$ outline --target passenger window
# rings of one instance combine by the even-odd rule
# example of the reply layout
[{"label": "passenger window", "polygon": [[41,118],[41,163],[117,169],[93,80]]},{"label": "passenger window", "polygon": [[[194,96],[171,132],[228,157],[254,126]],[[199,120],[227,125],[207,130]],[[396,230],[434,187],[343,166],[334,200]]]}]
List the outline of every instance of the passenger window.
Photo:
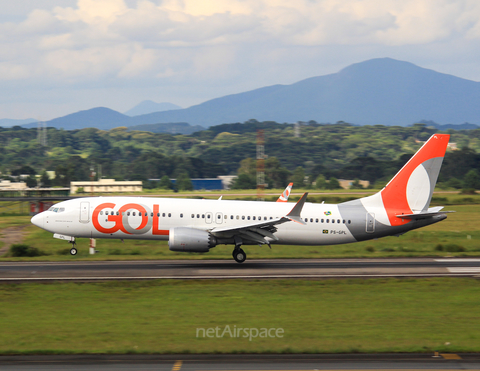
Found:
[{"label": "passenger window", "polygon": [[308,222],[308,218],[305,218],[305,222]]},{"label": "passenger window", "polygon": [[332,219],[332,223],[335,223],[335,221],[336,220]]},{"label": "passenger window", "polygon": [[342,222],[340,220],[336,220],[338,221],[336,222],[340,224]]},{"label": "passenger window", "polygon": [[133,211],[132,216],[136,216],[136,213],[134,212]]},{"label": "passenger window", "polygon": [[253,220],[256,220],[256,218],[257,217],[253,216]]},{"label": "passenger window", "polygon": [[155,216],[154,215],[153,211],[151,214],[151,217]]},{"label": "passenger window", "polygon": [[171,213],[170,214],[169,212],[168,217],[171,217]]},{"label": "passenger window", "polygon": [[232,214],[230,218],[232,221],[234,218],[234,216]]},{"label": "passenger window", "polygon": [[157,213],[157,217],[160,217],[160,213]]},{"label": "passenger window", "polygon": [[119,212],[117,210],[116,215],[119,215]]},{"label": "passenger window", "polygon": [[180,218],[183,218],[183,213],[181,213],[180,216]]},{"label": "passenger window", "polygon": [[343,224],[345,224],[345,220],[343,220]]},{"label": "passenger window", "polygon": [[319,221],[318,217],[315,222],[318,223]]},{"label": "passenger window", "polygon": [[245,216],[242,216],[242,220],[245,220]]},{"label": "passenger window", "polygon": [[162,213],[162,217],[165,217],[165,213]]},{"label": "passenger window", "polygon": [[[103,211],[100,211],[100,215],[103,215]],[[107,212],[106,215],[108,215]]]},{"label": "passenger window", "polygon": [[207,214],[207,219],[210,219],[211,217],[211,215],[209,214]]},{"label": "passenger window", "polygon": [[206,218],[205,217],[204,213],[203,215],[202,213],[202,219]]},{"label": "passenger window", "polygon": [[225,214],[224,219],[228,219],[228,216],[226,215]]},{"label": "passenger window", "polygon": [[247,216],[247,220],[250,220],[250,216]]},{"label": "passenger window", "polygon": [[326,219],[326,223],[329,223],[329,219]]},{"label": "passenger window", "polygon": [[348,224],[351,224],[351,220],[348,220]]}]

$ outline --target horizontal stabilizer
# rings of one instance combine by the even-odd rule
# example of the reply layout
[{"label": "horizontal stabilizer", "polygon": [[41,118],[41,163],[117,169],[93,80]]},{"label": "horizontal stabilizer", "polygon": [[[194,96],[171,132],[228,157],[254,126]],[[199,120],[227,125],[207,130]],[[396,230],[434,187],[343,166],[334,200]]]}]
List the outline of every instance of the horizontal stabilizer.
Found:
[{"label": "horizontal stabilizer", "polygon": [[427,212],[412,214],[406,214],[396,215],[397,218],[413,220],[422,219],[440,215],[444,215],[448,213],[452,213],[456,211],[433,211],[431,212]]}]

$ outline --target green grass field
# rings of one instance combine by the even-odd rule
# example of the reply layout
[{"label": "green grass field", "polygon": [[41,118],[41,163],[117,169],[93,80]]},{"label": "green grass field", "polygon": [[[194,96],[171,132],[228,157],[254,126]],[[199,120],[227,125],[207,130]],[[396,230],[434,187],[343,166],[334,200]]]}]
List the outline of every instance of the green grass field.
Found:
[{"label": "green grass field", "polygon": [[[398,352],[480,352],[480,282],[474,279],[462,278],[433,278],[429,279],[322,280],[318,281],[295,280],[233,281],[168,281],[162,280],[138,282],[23,284],[0,284],[0,354],[39,353],[247,353]],[[227,334],[222,338],[204,336],[196,330],[220,327],[220,335],[227,325],[231,328],[282,328],[284,337],[258,338],[233,337]]]}]

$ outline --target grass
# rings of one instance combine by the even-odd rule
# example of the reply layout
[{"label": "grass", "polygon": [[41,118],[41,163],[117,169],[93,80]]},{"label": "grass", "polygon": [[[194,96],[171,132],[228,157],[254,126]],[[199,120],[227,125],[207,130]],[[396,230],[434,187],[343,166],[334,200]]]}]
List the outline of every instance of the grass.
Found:
[{"label": "grass", "polygon": [[[240,281],[164,281],[84,283],[18,284],[0,284],[0,326],[2,333],[0,340],[0,354],[43,353],[312,353],[361,352],[480,352],[480,281],[467,278],[433,278],[429,279],[322,280],[318,281],[296,280]],[[219,328],[223,330],[227,325],[231,328],[283,328],[284,337],[262,338],[227,337],[221,338],[197,337],[197,328]]]}]

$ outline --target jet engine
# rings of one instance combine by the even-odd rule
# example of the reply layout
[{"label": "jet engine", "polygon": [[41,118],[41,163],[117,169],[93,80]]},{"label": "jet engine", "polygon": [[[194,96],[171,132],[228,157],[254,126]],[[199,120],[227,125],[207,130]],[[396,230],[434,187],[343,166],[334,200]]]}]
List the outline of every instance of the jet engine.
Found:
[{"label": "jet engine", "polygon": [[208,252],[210,248],[215,247],[217,243],[216,238],[208,232],[206,231],[191,228],[179,227],[170,230],[168,243],[170,251],[189,252]]}]

